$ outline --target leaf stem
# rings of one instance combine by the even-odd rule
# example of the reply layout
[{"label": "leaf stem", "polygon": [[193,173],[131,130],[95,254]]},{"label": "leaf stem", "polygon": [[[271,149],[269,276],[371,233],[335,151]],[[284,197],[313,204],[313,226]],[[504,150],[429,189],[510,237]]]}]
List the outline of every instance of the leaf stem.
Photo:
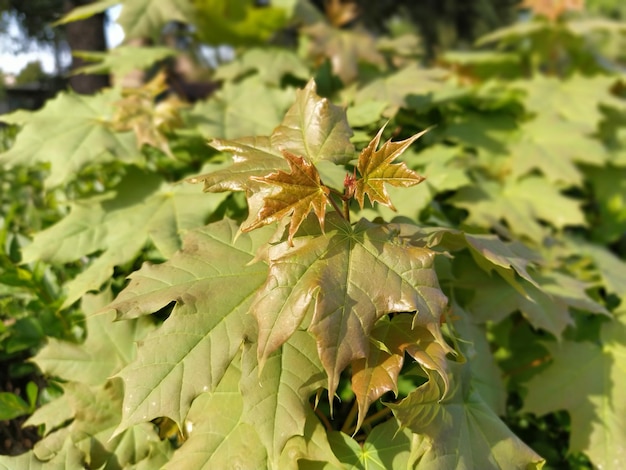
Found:
[{"label": "leaf stem", "polygon": [[348,431],[353,427],[353,423],[357,415],[358,411],[358,401],[355,399],[353,402],[352,408],[350,410],[348,415],[347,416],[341,429],[341,432],[348,434]]},{"label": "leaf stem", "polygon": [[342,199],[343,216],[349,223],[350,221],[350,210],[349,208],[350,204],[349,199]]},{"label": "leaf stem", "polygon": [[344,213],[340,207],[339,209],[339,207],[332,197],[333,196],[329,196],[328,198],[331,204],[337,213],[343,218],[349,221],[350,220],[346,218]]},{"label": "leaf stem", "polygon": [[317,415],[320,420],[324,425],[327,431],[333,431],[333,427],[327,417],[318,408],[312,405],[311,405],[313,409],[315,414]]}]

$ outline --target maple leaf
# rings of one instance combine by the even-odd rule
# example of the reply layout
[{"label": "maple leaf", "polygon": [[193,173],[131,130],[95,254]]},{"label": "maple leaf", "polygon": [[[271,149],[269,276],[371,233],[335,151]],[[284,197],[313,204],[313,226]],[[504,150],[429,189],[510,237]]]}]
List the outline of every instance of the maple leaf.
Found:
[{"label": "maple leaf", "polygon": [[218,150],[233,153],[233,165],[227,168],[209,173],[188,178],[187,181],[193,183],[204,182],[204,191],[209,192],[238,191],[244,191],[250,188],[252,182],[250,176],[264,176],[273,171],[289,168],[288,164],[279,152],[271,146],[270,137],[245,137],[235,140],[229,140],[215,139],[209,143]]},{"label": "maple leaf", "polygon": [[185,237],[182,249],[161,265],[146,265],[131,275],[129,284],[109,307],[116,310],[118,317],[129,319],[155,312],[172,302],[176,303],[169,318],[156,330],[146,337],[138,351],[137,359],[119,372],[125,383],[124,410],[119,432],[133,425],[162,416],[166,416],[181,425],[193,400],[201,393],[215,389],[238,352],[245,338],[253,335],[254,320],[247,314],[255,292],[267,279],[267,266],[260,262],[250,265],[260,245],[259,240],[267,241],[268,234],[262,230],[240,236],[233,242],[237,228],[233,222],[224,220],[190,232]]},{"label": "maple leaf", "polygon": [[258,356],[260,365],[293,334],[312,310],[312,315],[308,329],[316,338],[321,361],[329,377],[329,395],[334,395],[341,371],[355,359],[366,357],[369,351],[369,335],[378,318],[391,312],[417,312],[414,323],[425,326],[437,336],[440,317],[448,301],[441,291],[433,268],[434,252],[424,248],[404,244],[387,228],[361,220],[353,227],[336,213],[330,213],[325,224],[331,229],[321,234],[319,225],[309,218],[300,231],[305,235],[294,238],[292,248],[287,241],[269,247],[270,270],[267,280],[254,301],[252,311],[259,324]]},{"label": "maple leaf", "polygon": [[0,166],[11,167],[15,165],[32,165],[38,162],[50,162],[50,172],[45,181],[46,186],[55,187],[74,180],[84,167],[117,160],[126,164],[143,164],[144,158],[136,149],[136,138],[130,133],[116,133],[106,124],[113,113],[113,104],[120,96],[118,90],[108,89],[92,96],[72,93],[59,93],[54,99],[48,100],[43,108],[27,115],[22,114],[17,118],[24,126],[17,136],[14,145],[7,151],[0,154]]},{"label": "maple leaf", "polygon": [[76,201],[72,204],[70,214],[54,225],[36,234],[33,241],[23,253],[23,258],[26,262],[41,259],[56,263],[66,263],[102,251],[84,271],[65,285],[67,297],[63,307],[69,306],[88,290],[99,288],[113,273],[114,267],[133,259],[149,239],[163,256],[171,256],[180,246],[180,232],[203,225],[207,215],[214,211],[223,198],[217,195],[201,194],[189,185],[173,185],[164,181],[155,174],[150,174],[131,167],[118,186],[111,191],[92,198]]},{"label": "maple leaf", "polygon": [[355,196],[361,208],[363,208],[366,193],[371,203],[378,202],[391,208],[395,209],[384,186],[385,183],[400,187],[408,187],[421,183],[425,178],[408,168],[405,163],[393,164],[391,163],[400,155],[416,140],[428,131],[427,129],[405,140],[397,142],[386,141],[380,149],[376,151],[385,126],[383,126],[369,144],[360,154],[358,159],[357,168],[361,176],[356,182]]},{"label": "maple leaf", "polygon": [[365,358],[355,360],[352,364],[352,388],[357,398],[359,413],[356,430],[360,427],[371,403],[378,399],[387,391],[392,391],[397,395],[397,385],[398,377],[404,363],[405,352],[415,359],[424,368],[437,371],[445,385],[444,395],[449,387],[447,373],[446,354],[453,351],[445,342],[437,339],[429,329],[421,326],[412,327],[413,320],[412,315],[401,314],[396,316],[390,322],[385,316],[380,320],[372,332],[371,337],[383,343],[386,349],[370,348],[369,355]]},{"label": "maple leaf", "polygon": [[271,138],[272,145],[282,150],[305,157],[309,162],[317,163],[321,160],[327,160],[339,164],[348,163],[352,158],[354,151],[354,145],[349,141],[353,133],[347,121],[346,114],[344,109],[329,102],[327,98],[320,97],[316,92],[316,85],[314,80],[310,80],[305,88],[297,91],[295,103],[290,107],[281,123],[273,132]]},{"label": "maple leaf", "polygon": [[554,411],[566,409],[571,417],[571,425],[570,452],[584,451],[591,459],[596,468],[621,468],[617,462],[622,461],[626,452],[624,433],[626,426],[626,403],[623,398],[625,386],[626,352],[626,312],[621,306],[612,321],[604,323],[601,329],[600,339],[596,341],[564,341],[557,344],[553,342],[546,344],[552,356],[552,361],[549,366],[526,383],[528,394],[525,400],[525,410],[540,416]]},{"label": "maple leaf", "polygon": [[157,96],[163,93],[167,88],[165,73],[161,72],[155,76],[152,80],[141,87],[136,89],[125,89],[122,93],[125,97],[116,103],[116,112],[110,122],[111,127],[118,132],[133,131],[136,135],[138,147],[147,144],[159,149],[169,156],[173,156],[168,143],[166,133],[182,125],[182,119],[178,111],[186,105],[174,96],[170,96],[158,103],[155,102]]},{"label": "maple leaf", "polygon": [[[311,210],[315,213],[323,229],[326,207],[330,203],[329,194],[329,189],[321,183],[320,175],[315,167],[303,158],[283,151],[284,156],[290,166],[291,174],[280,170],[263,177],[251,177],[255,181],[266,184],[249,196],[250,216],[242,226],[240,230],[247,232],[257,228],[280,220],[286,216],[291,216],[288,238],[290,245],[296,232]],[[257,215],[252,208],[261,207]]]},{"label": "maple leaf", "polygon": [[[470,368],[468,363],[449,363],[451,391],[442,401],[442,387],[434,374],[429,372],[430,379],[398,403],[387,403],[403,428],[408,428],[415,433],[425,435],[426,445],[420,446],[419,455],[420,468],[464,468],[487,469],[516,468],[541,468],[544,462],[542,458],[520,440],[485,403],[471,382]],[[501,462],[506,462],[504,468]]]}]

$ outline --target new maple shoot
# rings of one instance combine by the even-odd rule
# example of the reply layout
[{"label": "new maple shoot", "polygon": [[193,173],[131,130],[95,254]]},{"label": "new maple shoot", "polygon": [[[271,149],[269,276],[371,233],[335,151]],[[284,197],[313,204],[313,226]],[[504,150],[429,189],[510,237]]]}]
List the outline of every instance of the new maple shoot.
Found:
[{"label": "new maple shoot", "polygon": [[[377,202],[395,210],[384,184],[400,187],[408,187],[421,183],[425,178],[401,163],[393,163],[411,144],[425,133],[428,129],[400,142],[387,141],[378,149],[385,126],[381,128],[375,137],[359,154],[355,172],[344,180],[343,193],[324,184],[315,165],[319,161],[330,161],[339,165],[348,163],[353,158],[354,148],[350,142],[352,132],[347,122],[345,110],[317,95],[315,83],[312,79],[304,89],[298,91],[296,101],[286,114],[282,122],[269,137],[246,137],[229,141],[216,140],[211,143],[218,149],[233,153],[235,163],[224,171],[192,178],[191,182],[205,181],[205,191],[213,192],[246,190],[250,215],[240,229],[245,232],[291,217],[288,233],[288,243],[293,246],[293,238],[304,220],[313,210],[323,230],[327,206],[331,205],[340,216],[349,220],[349,201],[355,197],[362,209],[366,194],[372,204]],[[288,165],[290,172],[284,171],[284,162]],[[342,202],[342,210],[333,196]]]}]

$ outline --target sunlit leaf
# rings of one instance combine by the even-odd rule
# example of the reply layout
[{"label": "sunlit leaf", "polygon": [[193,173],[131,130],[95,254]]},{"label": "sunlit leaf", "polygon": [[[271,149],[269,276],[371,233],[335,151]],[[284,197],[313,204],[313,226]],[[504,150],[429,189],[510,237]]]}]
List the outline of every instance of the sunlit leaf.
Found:
[{"label": "sunlit leaf", "polygon": [[267,468],[267,456],[258,434],[253,426],[242,421],[243,407],[243,399],[239,387],[241,372],[235,361],[228,367],[214,392],[201,393],[192,403],[187,419],[188,438],[182,446],[175,452],[173,457],[163,468],[169,470],[187,469],[210,470],[220,468],[231,468],[254,469]]},{"label": "sunlit leaf", "polygon": [[209,196],[190,185],[173,185],[165,182],[155,174],[129,169],[126,176],[114,190],[101,196],[75,202],[69,215],[53,226],[35,235],[34,241],[23,251],[23,259],[28,262],[39,259],[57,263],[68,263],[102,250],[101,254],[80,274],[66,286],[67,292],[66,307],[87,291],[98,288],[113,274],[113,268],[134,258],[149,239],[164,256],[169,256],[180,247],[181,232],[202,225],[209,214],[218,206],[224,196]]},{"label": "sunlit leaf", "polygon": [[440,342],[428,329],[421,326],[412,327],[413,318],[409,315],[401,314],[396,316],[390,321],[385,321],[385,317],[379,321],[371,333],[371,337],[383,344],[386,350],[370,347],[369,355],[365,358],[352,361],[352,388],[357,398],[359,409],[359,414],[356,429],[359,429],[370,405],[388,391],[392,391],[397,394],[397,386],[398,378],[404,362],[405,352],[424,368],[439,373],[441,379],[445,385],[444,394],[447,390],[448,384],[446,354],[452,351],[445,343]]},{"label": "sunlit leaf", "polygon": [[367,195],[371,203],[377,202],[395,209],[384,186],[386,184],[399,187],[408,187],[421,183],[425,178],[407,167],[405,163],[391,163],[398,157],[416,140],[424,134],[427,130],[421,132],[405,140],[398,142],[386,141],[379,150],[378,148],[384,127],[382,127],[366,148],[360,152],[357,167],[361,177],[356,180],[355,197],[362,209],[365,195]]},{"label": "sunlit leaf", "polygon": [[272,145],[280,149],[305,158],[311,163],[316,163],[321,160],[328,160],[337,164],[346,163],[353,158],[354,147],[349,140],[353,133],[348,124],[345,110],[330,103],[328,99],[317,96],[315,83],[312,79],[303,90],[297,90],[295,102],[287,112],[280,125],[274,131],[271,137]]},{"label": "sunlit leaf", "polygon": [[[369,335],[377,319],[388,313],[417,311],[416,323],[427,327],[438,338],[439,319],[448,300],[440,291],[432,265],[435,254],[430,250],[402,244],[389,229],[362,220],[354,227],[332,213],[327,219],[325,233],[321,233],[319,225],[309,219],[293,240],[293,248],[287,241],[269,247],[270,272],[267,281],[255,299],[252,311],[259,324],[259,360],[261,364],[297,330],[310,308],[315,309],[308,329],[316,338],[321,359],[329,378],[329,395],[334,394],[341,371],[353,360],[366,357],[369,352]],[[381,287],[380,278],[385,280]]]},{"label": "sunlit leaf", "polygon": [[237,227],[231,222],[224,221],[187,233],[182,250],[173,255],[167,262],[159,265],[146,265],[131,276],[131,282],[110,306],[120,318],[131,318],[155,312],[175,302],[172,312],[163,325],[144,339],[136,360],[120,372],[127,392],[124,398],[123,419],[118,432],[135,424],[166,415],[181,426],[192,401],[201,393],[214,390],[248,335],[254,334],[253,318],[247,314],[255,291],[264,283],[267,275],[267,266],[260,262],[248,266],[260,244],[266,241],[264,231],[253,231],[253,238],[244,234],[233,242]]},{"label": "sunlit leaf", "polygon": [[289,242],[291,243],[294,235],[311,210],[315,213],[322,229],[324,225],[326,207],[329,203],[329,189],[321,183],[320,175],[314,166],[301,157],[284,152],[284,156],[291,169],[290,173],[279,171],[263,177],[254,177],[254,180],[263,184],[249,198],[250,207],[260,208],[256,215],[252,210],[248,220],[241,226],[242,232],[250,231],[265,225],[278,221],[287,216],[291,216],[289,231]]}]

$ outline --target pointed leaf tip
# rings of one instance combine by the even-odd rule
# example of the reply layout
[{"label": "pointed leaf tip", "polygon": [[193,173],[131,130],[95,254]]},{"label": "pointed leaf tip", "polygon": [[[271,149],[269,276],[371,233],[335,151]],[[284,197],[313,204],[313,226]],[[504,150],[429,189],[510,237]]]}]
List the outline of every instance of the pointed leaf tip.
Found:
[{"label": "pointed leaf tip", "polygon": [[425,178],[407,167],[405,163],[391,163],[400,155],[416,140],[430,130],[430,128],[402,141],[396,142],[389,140],[383,144],[381,148],[377,150],[385,126],[383,126],[369,144],[360,153],[357,166],[361,178],[356,180],[355,196],[361,208],[363,208],[365,195],[367,195],[371,203],[378,202],[395,210],[384,185],[385,183],[400,187],[409,187],[421,183]]}]

